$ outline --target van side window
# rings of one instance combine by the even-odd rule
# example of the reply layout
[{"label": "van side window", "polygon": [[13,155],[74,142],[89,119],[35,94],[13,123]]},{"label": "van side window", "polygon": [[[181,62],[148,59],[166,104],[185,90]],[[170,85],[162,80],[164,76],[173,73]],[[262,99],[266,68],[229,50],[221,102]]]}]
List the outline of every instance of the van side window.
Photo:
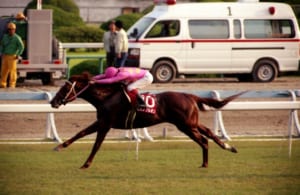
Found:
[{"label": "van side window", "polygon": [[189,28],[190,37],[194,39],[222,39],[229,38],[229,24],[227,20],[189,20],[188,24]]},{"label": "van side window", "polygon": [[241,24],[240,20],[234,20],[234,38],[241,38]]},{"label": "van side window", "polygon": [[179,34],[180,28],[180,22],[177,20],[164,20],[162,21],[158,21],[147,34],[145,37],[147,38],[168,37],[176,36]]},{"label": "van side window", "polygon": [[292,38],[296,35],[295,34],[293,23],[291,20],[246,20],[244,21],[245,31],[245,37],[250,39],[253,38]]}]

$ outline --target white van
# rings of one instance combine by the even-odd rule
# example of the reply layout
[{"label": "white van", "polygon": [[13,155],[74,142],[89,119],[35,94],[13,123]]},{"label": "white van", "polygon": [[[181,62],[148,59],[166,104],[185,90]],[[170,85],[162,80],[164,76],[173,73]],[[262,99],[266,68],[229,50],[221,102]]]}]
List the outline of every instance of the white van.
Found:
[{"label": "white van", "polygon": [[237,76],[241,80],[250,80],[258,82],[269,82],[274,80],[281,73],[299,70],[299,32],[297,20],[292,9],[289,5],[282,3],[268,3],[256,2],[248,3],[244,2],[222,3],[181,3],[176,4],[176,0],[165,0],[167,3],[161,3],[155,6],[152,12],[146,15],[138,21],[128,30],[129,42],[129,56],[127,62],[127,66],[136,66],[151,70],[155,82],[170,82],[176,77],[180,75],[203,74],[220,74]]}]

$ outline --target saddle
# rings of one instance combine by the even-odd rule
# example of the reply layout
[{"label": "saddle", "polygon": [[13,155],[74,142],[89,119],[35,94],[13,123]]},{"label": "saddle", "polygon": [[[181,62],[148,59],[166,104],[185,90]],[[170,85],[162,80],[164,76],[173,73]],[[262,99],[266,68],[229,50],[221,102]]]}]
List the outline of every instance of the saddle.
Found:
[{"label": "saddle", "polygon": [[[156,98],[155,94],[152,94],[148,92],[143,93],[137,97],[137,89],[136,92],[131,93],[133,90],[129,92],[123,88],[123,91],[125,95],[126,96],[128,101],[133,107],[134,108],[138,111],[146,112],[155,114],[156,112],[156,104],[157,106]],[[141,98],[141,102],[142,100],[144,103],[144,105],[140,106],[140,104],[138,104],[138,98]]]},{"label": "saddle", "polygon": [[133,105],[134,102],[132,102],[137,100],[132,100],[130,96],[126,90],[124,89],[123,88],[124,93],[126,96],[128,100],[133,106],[132,105],[132,110],[129,110],[127,116],[125,123],[125,127],[129,128],[133,128],[133,123],[135,120],[135,119],[137,112],[151,114],[153,115],[156,114],[157,103],[155,94],[148,93],[142,93],[140,97],[142,98],[145,104],[146,105],[140,106],[135,102],[135,104]]}]

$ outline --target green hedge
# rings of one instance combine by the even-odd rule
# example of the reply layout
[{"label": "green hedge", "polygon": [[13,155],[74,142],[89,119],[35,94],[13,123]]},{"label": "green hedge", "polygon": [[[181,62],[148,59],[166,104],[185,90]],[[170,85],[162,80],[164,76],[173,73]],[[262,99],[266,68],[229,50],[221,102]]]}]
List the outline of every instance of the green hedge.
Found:
[{"label": "green hedge", "polygon": [[102,42],[102,39],[104,31],[96,27],[86,26],[75,26],[73,27],[62,27],[55,31],[55,34],[60,41],[65,42]]},{"label": "green hedge", "polygon": [[84,72],[88,72],[93,75],[95,75],[99,74],[99,68],[98,61],[96,60],[86,60],[74,66],[70,69],[70,76],[75,75],[82,74]]},{"label": "green hedge", "polygon": [[[52,9],[53,11],[53,29],[56,30],[60,28],[60,27],[64,27],[71,26],[71,27],[76,26],[81,26],[85,25],[85,24],[79,14],[79,10],[72,0],[63,0],[65,1],[57,0],[44,0],[43,3],[43,9]],[[36,0],[34,0],[28,4],[24,11],[25,15],[26,14],[28,9],[36,9]],[[62,6],[62,2],[64,2],[63,4],[66,6]]]},{"label": "green hedge", "polygon": [[84,26],[85,24],[81,17],[79,15],[69,12],[67,12],[59,8],[49,5],[44,5],[45,9],[52,9],[53,11],[53,29],[56,30],[62,27],[67,27],[80,26]]},{"label": "green hedge", "polygon": [[[76,15],[79,15],[79,9],[75,2],[72,0],[43,0],[42,2],[42,6],[44,10],[44,6],[51,5],[51,6],[59,8],[67,12],[72,13]],[[28,8],[35,9],[36,9],[37,1],[38,0],[32,0],[27,6],[25,9],[26,11]],[[25,11],[24,13],[26,13]]]},{"label": "green hedge", "polygon": [[132,14],[127,14],[119,16],[106,22],[101,24],[100,27],[100,28],[104,30],[108,30],[108,26],[110,21],[113,20],[117,21],[118,20],[122,21],[124,29],[127,31],[135,22],[143,16],[143,14],[139,13],[134,13]]}]

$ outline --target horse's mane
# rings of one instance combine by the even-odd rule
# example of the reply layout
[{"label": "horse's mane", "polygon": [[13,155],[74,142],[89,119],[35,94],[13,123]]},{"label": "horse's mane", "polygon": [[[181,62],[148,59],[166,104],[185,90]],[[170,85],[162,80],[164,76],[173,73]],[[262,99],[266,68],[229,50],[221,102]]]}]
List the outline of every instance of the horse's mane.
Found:
[{"label": "horse's mane", "polygon": [[96,83],[94,84],[97,89],[100,89],[106,91],[121,91],[125,88],[125,84],[121,83],[104,84],[98,84]]},{"label": "horse's mane", "polygon": [[118,82],[119,83],[105,84],[97,84],[99,83],[90,84],[90,82],[92,79],[93,75],[92,75],[88,72],[83,72],[82,74],[76,75],[72,75],[69,80],[72,82],[72,83],[76,81],[77,82],[77,86],[81,86],[81,88],[83,88],[87,85],[90,85],[89,89],[93,91],[90,91],[90,95],[96,95],[93,97],[101,98],[99,97],[104,97],[104,99],[108,99],[113,95],[116,93],[121,92],[123,93],[123,89],[126,88],[125,84]]}]

